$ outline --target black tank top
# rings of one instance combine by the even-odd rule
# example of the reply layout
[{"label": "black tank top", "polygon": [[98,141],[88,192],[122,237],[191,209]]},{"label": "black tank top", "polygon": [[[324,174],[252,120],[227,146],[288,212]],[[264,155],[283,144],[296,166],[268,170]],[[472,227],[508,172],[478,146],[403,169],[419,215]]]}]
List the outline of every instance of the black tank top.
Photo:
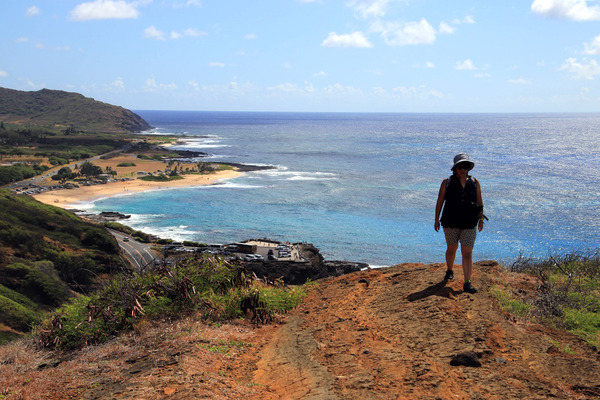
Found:
[{"label": "black tank top", "polygon": [[446,190],[445,197],[445,201],[441,219],[441,223],[443,227],[465,229],[473,229],[477,224],[478,220],[477,197],[477,180],[468,175],[466,184],[463,189],[459,179],[454,175],[449,178]]}]

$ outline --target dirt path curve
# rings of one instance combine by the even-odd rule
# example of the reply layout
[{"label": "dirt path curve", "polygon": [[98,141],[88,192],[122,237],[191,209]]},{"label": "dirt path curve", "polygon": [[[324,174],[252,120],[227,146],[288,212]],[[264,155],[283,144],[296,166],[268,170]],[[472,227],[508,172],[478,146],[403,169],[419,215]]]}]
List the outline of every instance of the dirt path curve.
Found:
[{"label": "dirt path curve", "polygon": [[[600,355],[574,336],[511,321],[497,306],[489,291],[507,282],[527,288],[532,283],[522,276],[512,277],[494,262],[482,262],[475,266],[474,282],[481,292],[473,295],[462,292],[462,275],[458,267],[455,280],[446,283],[440,282],[445,270],[442,265],[406,264],[388,268],[360,272],[324,280],[314,287],[303,304],[287,317],[287,322],[260,338],[264,341],[255,348],[260,350],[246,358],[248,371],[253,370],[253,382],[261,388],[252,398],[261,399],[583,399],[600,397]],[[470,362],[481,363],[479,367],[450,365],[454,356],[463,353],[471,355]]]}]

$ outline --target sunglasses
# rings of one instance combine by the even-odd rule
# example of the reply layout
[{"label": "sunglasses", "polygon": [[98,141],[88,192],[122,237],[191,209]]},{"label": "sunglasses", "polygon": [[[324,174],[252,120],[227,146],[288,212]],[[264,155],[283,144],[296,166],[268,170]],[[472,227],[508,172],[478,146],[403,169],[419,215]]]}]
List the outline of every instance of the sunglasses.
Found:
[{"label": "sunglasses", "polygon": [[462,169],[469,170],[470,165],[466,163],[459,163],[456,167],[456,169]]}]

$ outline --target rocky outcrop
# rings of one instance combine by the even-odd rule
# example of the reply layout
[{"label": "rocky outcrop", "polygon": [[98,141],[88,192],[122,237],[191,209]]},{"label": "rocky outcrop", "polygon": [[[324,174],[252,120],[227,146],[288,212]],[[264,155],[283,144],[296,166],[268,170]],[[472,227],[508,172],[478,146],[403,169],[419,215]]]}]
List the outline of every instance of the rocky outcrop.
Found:
[{"label": "rocky outcrop", "polygon": [[278,261],[249,262],[246,267],[256,274],[259,278],[270,281],[281,280],[286,284],[297,285],[303,284],[310,280],[315,280],[334,276],[338,276],[368,268],[368,264],[348,261],[325,261],[318,249],[311,244],[304,243],[298,245],[302,256],[307,262]]}]

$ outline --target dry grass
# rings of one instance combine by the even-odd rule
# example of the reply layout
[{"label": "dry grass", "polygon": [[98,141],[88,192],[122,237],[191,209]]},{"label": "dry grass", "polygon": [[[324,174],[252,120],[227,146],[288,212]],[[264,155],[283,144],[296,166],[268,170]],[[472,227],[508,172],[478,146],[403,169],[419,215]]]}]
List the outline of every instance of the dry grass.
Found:
[{"label": "dry grass", "polygon": [[142,323],[137,326],[135,331],[99,346],[91,346],[75,352],[63,353],[39,349],[32,340],[22,340],[0,347],[0,399],[99,399],[103,398],[154,399],[173,394],[178,398],[205,398],[218,399],[246,398],[261,389],[251,384],[251,375],[247,381],[231,374],[234,364],[239,363],[238,357],[252,350],[252,343],[259,331],[246,322],[237,321],[216,325],[207,324],[194,317],[174,322]]}]

